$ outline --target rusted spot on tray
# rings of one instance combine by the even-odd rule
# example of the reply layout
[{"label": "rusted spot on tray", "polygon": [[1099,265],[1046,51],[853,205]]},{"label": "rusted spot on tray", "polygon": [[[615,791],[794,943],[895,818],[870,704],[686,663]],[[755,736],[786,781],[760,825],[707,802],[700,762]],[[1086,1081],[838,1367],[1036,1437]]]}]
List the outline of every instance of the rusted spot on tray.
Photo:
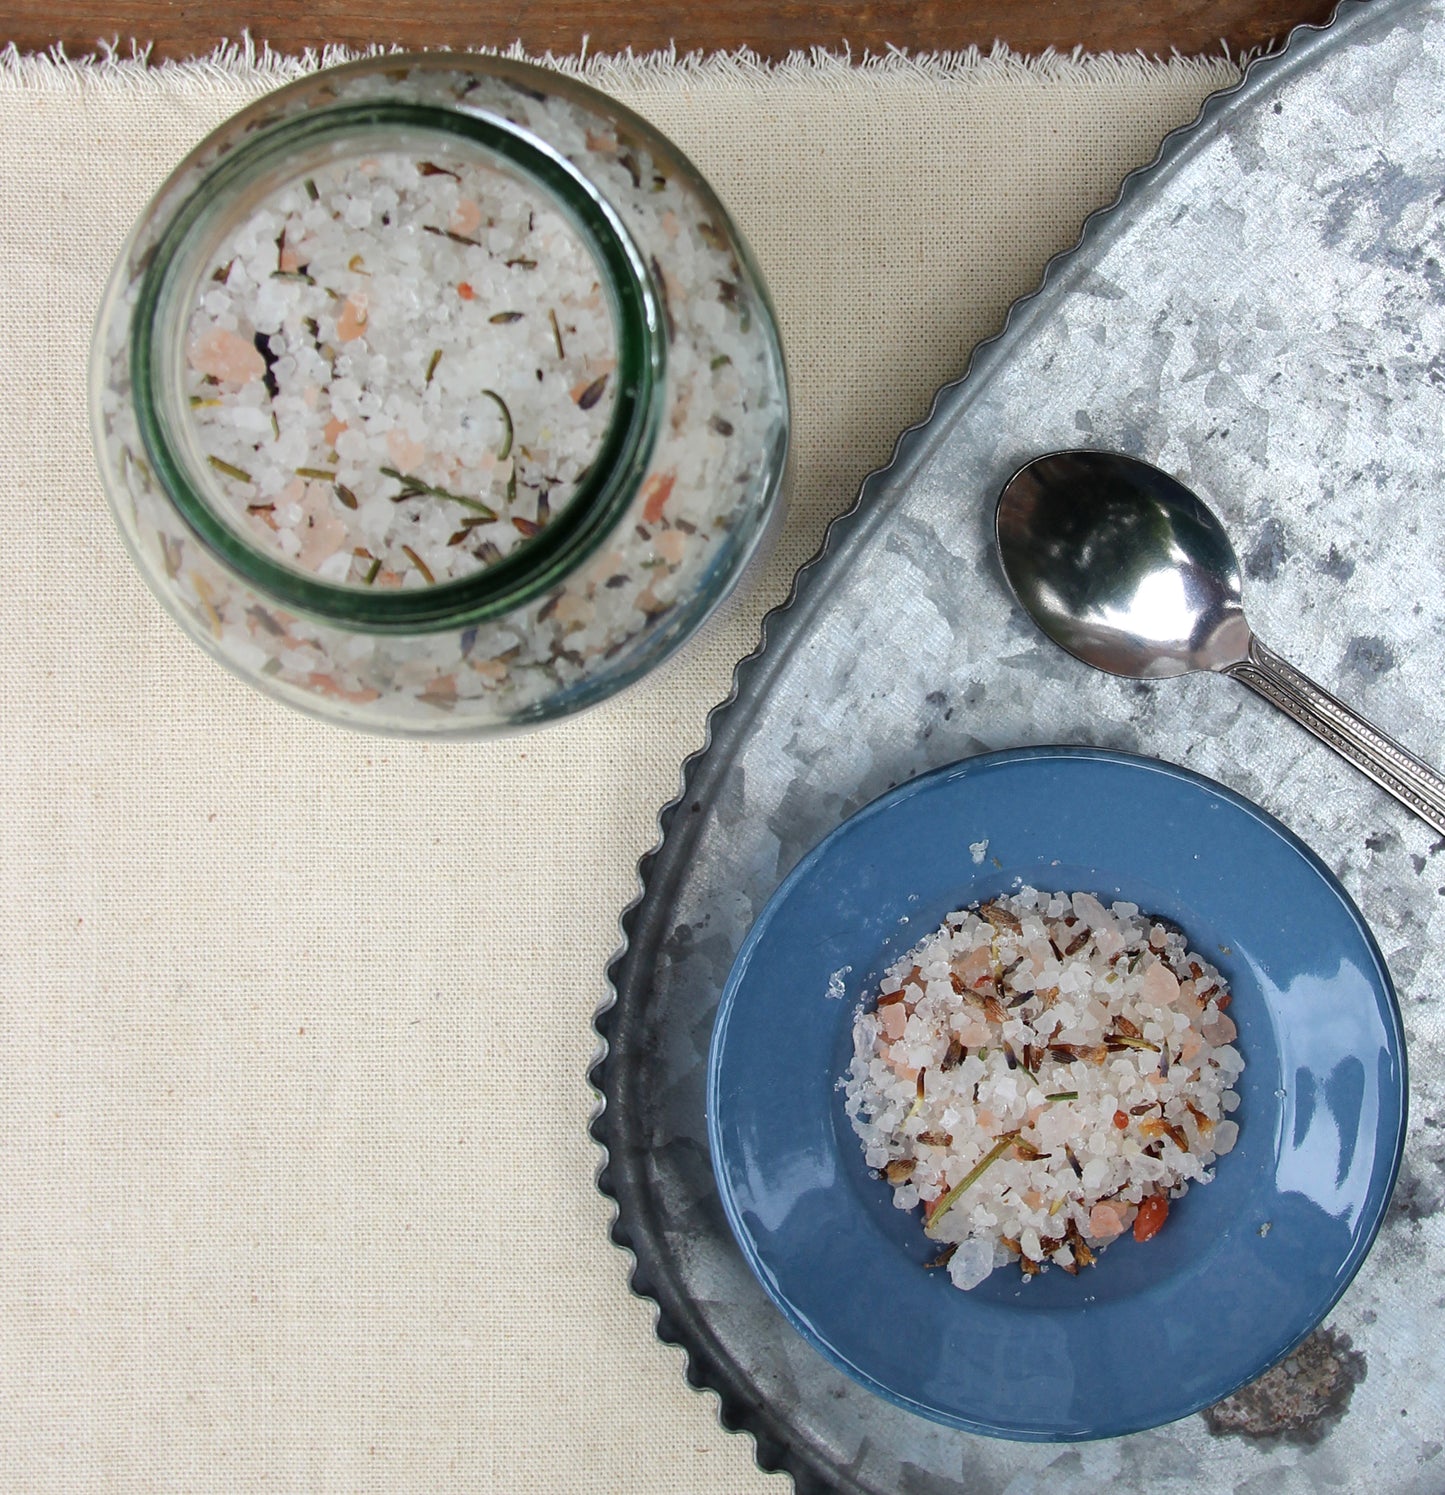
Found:
[{"label": "rusted spot on tray", "polygon": [[1211,1431],[1216,1435],[1237,1434],[1249,1439],[1278,1437],[1293,1444],[1310,1445],[1319,1443],[1347,1409],[1354,1389],[1367,1376],[1366,1356],[1353,1349],[1347,1334],[1326,1328],[1311,1335],[1286,1360],[1243,1389],[1208,1408],[1203,1414]]},{"label": "rusted spot on tray", "polygon": [[1440,1212],[1445,1206],[1445,1137],[1441,1136],[1439,1120],[1428,1116],[1421,1135],[1403,1161],[1390,1206],[1389,1220],[1405,1219],[1416,1225]]}]

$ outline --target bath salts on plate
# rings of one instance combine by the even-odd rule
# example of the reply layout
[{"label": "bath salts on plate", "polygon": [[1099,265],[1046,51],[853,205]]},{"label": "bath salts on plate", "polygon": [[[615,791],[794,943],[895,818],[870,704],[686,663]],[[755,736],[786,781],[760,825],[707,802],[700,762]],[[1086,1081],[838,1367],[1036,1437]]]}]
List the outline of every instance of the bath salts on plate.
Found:
[{"label": "bath salts on plate", "polygon": [[887,970],[873,1005],[855,1018],[853,1059],[845,1082],[846,1109],[870,1165],[892,1185],[896,1207],[923,1212],[923,1231],[941,1247],[932,1265],[946,1266],[955,1285],[968,1290],[1010,1261],[1029,1279],[1052,1264],[1074,1274],[1126,1230],[1146,1241],[1165,1225],[1171,1200],[1212,1177],[1211,1165],[1237,1141],[1235,1080],[1243,1069],[1226,986],[1217,968],[1188,948],[1184,934],[1121,900],[1107,907],[1089,893],[1044,893],[1028,889],[949,915],[940,928]]}]

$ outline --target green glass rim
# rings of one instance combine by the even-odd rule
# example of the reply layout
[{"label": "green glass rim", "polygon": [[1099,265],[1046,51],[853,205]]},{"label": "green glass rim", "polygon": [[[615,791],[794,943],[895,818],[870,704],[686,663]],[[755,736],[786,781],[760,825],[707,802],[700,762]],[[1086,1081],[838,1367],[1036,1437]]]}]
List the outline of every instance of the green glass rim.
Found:
[{"label": "green glass rim", "polygon": [[[494,619],[556,586],[599,546],[621,519],[645,473],[660,426],[666,346],[661,296],[642,254],[611,204],[571,162],[544,142],[501,117],[407,102],[373,101],[318,109],[259,132],[205,173],[166,227],[144,274],[131,320],[131,372],[140,437],[159,481],[199,543],[273,602],[313,618],[376,634],[442,631]],[[218,202],[297,150],[339,138],[398,127],[459,137],[495,154],[548,193],[577,229],[602,274],[613,312],[617,378],[612,415],[597,456],[565,505],[541,531],[474,576],[422,588],[367,591],[320,581],[270,558],[217,514],[194,483],[170,436],[166,299],[190,265],[194,237]]]}]

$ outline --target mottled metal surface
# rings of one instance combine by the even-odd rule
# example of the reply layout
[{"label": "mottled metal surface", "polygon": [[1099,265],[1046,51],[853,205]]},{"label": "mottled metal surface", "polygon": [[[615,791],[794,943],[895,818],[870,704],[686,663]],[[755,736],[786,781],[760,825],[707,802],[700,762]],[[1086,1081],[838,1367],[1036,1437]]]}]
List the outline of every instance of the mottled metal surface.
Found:
[{"label": "mottled metal surface", "polygon": [[1353,1349],[1348,1336],[1328,1326],[1315,1332],[1280,1363],[1250,1384],[1204,1411],[1206,1422],[1215,1433],[1234,1433],[1253,1438],[1278,1438],[1311,1446],[1322,1441],[1349,1405],[1355,1387],[1366,1373],[1365,1357]]},{"label": "mottled metal surface", "polygon": [[[1330,32],[1302,34],[1167,146],[1044,282],[865,490],[766,631],[766,648],[740,667],[734,700],[713,715],[710,748],[687,765],[683,797],[663,814],[664,841],[643,866],[644,896],[623,920],[628,945],[611,970],[618,1000],[597,1022],[608,1051],[593,1074],[606,1102],[594,1130],[610,1155],[600,1183],[619,1202],[615,1238],[635,1254],[634,1286],[660,1304],[659,1333],[688,1347],[691,1379],[720,1392],[723,1421],[755,1435],[764,1467],[787,1467],[801,1489],[882,1492],[1167,1491],[1437,1491],[1445,1487],[1445,1134],[1440,1117],[1445,961],[1445,842],[1323,746],[1230,679],[1210,675],[1142,685],[1093,673],[1044,639],[1011,600],[990,552],[992,504],[1004,480],[1031,454],[1072,445],[1115,447],[1172,469],[1220,512],[1244,560],[1250,621],[1279,650],[1430,761],[1445,760],[1445,84],[1445,0],[1350,2]],[[882,1402],[834,1371],[786,1326],[747,1271],[716,1203],[703,1118],[704,1070],[713,1009],[734,952],[762,903],[802,853],[854,809],[919,771],[987,748],[1043,742],[1094,743],[1153,754],[1216,776],[1281,817],[1335,869],[1372,924],[1398,985],[1410,1044],[1412,1130],[1396,1200],[1371,1258],[1328,1322],[1348,1384],[1291,1401],[1291,1439],[1242,1412],[1086,1446],[1008,1444],[938,1428]],[[1148,1346],[1120,1346],[1149,1375]]]}]

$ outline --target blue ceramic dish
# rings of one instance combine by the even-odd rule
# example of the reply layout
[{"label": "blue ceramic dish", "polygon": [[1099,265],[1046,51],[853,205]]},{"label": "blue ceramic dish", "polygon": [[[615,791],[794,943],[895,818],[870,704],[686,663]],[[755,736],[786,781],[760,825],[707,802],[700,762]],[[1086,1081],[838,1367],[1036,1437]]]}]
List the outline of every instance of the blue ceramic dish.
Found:
[{"label": "blue ceramic dish", "polygon": [[[741,948],[718,1009],[709,1066],[708,1125],[715,1172],[730,1224],[752,1268],[787,1318],[833,1363],[898,1406],[969,1431],[1033,1441],[1111,1437],[1172,1421],[1226,1396],[1286,1355],[1337,1301],[1367,1253],[1391,1196],[1406,1130],[1405,1062],[1400,1018],[1388,970],[1357,908],[1319,859],[1269,815],[1220,785],[1168,764],[1106,751],[1047,747],[989,754],[933,772],[887,794],[844,823],[802,860],[772,898]],[[1238,1083],[1240,1139],[1207,1186],[1193,1186],[1157,1237],[1143,1246],[1125,1236],[1076,1278],[1053,1269],[1028,1283],[1005,1267],[968,1294],[923,1265],[937,1250],[923,1235],[919,1213],[894,1209],[890,1187],[866,1168],[836,1084],[850,1062],[852,1018],[887,966],[956,909],[1023,884],[1129,900],[1175,921],[1230,980],[1245,1070]],[[968,847],[988,841],[978,864]],[[845,992],[828,995],[837,972]]]}]

